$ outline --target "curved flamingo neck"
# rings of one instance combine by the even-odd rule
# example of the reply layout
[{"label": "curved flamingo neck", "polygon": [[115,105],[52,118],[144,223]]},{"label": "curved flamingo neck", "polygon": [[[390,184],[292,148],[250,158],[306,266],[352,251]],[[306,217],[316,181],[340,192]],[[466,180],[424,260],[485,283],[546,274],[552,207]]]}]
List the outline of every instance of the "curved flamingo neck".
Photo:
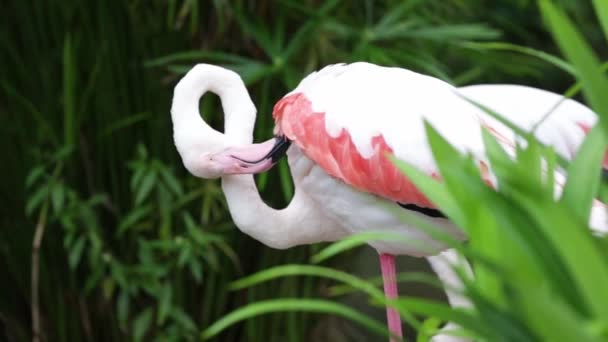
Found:
[{"label": "curved flamingo neck", "polygon": [[[252,142],[253,126],[255,122],[256,109],[239,75],[229,70],[216,66],[204,64],[198,64],[187,73],[175,87],[171,113],[174,129],[174,134],[177,146],[180,151],[194,144],[203,149],[207,146],[200,145],[218,146],[230,144],[246,144]],[[225,117],[225,134],[220,133],[209,126],[201,117],[199,110],[199,99],[207,92],[215,93],[220,97]]]}]

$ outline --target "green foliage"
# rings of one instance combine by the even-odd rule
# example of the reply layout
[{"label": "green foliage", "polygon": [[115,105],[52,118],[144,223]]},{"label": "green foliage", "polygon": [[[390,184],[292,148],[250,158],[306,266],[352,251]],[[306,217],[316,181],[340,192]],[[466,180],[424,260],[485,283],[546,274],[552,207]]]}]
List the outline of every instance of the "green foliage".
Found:
[{"label": "green foliage", "polygon": [[[540,17],[534,1],[465,2],[453,0],[360,2],[332,1],[218,1],[84,2],[73,0],[50,3],[10,2],[2,9],[9,14],[0,26],[0,130],[4,176],[0,186],[0,267],[4,275],[0,288],[0,339],[30,340],[30,275],[33,233],[40,218],[45,217],[46,232],[41,244],[39,285],[43,337],[48,340],[198,340],[201,331],[219,341],[306,341],[319,324],[323,312],[350,318],[384,337],[381,325],[346,306],[313,297],[337,297],[356,290],[365,292],[376,305],[383,305],[376,280],[365,281],[321,266],[272,266],[326,260],[378,236],[356,236],[320,251],[318,245],[273,252],[235,230],[217,182],[197,180],[186,174],[173,145],[169,110],[173,85],[185,71],[198,62],[222,64],[235,70],[245,79],[260,113],[254,134],[259,141],[272,135],[271,106],[305,75],[325,64],[363,60],[414,69],[458,84],[505,81],[538,85],[553,90],[564,90],[571,80],[560,68],[579,76],[584,92],[598,111],[605,113],[599,62],[575,31],[568,29],[566,16],[543,1],[544,16],[554,30],[569,62],[560,60],[539,23]],[[482,280],[466,289],[476,305],[476,312],[452,311],[442,303],[408,298],[392,303],[420,332],[419,339],[431,335],[441,320],[458,321],[469,334],[499,340],[534,337],[565,338],[576,332],[595,340],[606,336],[604,295],[596,293],[605,284],[604,253],[596,240],[587,235],[582,221],[599,181],[583,182],[596,176],[606,133],[597,130],[569,171],[580,176],[567,183],[565,199],[556,203],[548,199],[553,180],[540,175],[539,159],[553,160],[550,152],[530,143],[514,163],[488,138],[486,142],[505,188],[496,194],[482,185],[471,160],[453,155],[438,135],[433,138],[434,151],[445,156],[445,164],[461,169],[442,185],[404,168],[444,208],[445,212],[473,236],[465,254],[480,256],[474,265]],[[266,201],[282,207],[294,192],[284,160],[277,169],[256,179]],[[596,9],[602,26],[606,27],[606,7],[601,0],[589,5],[562,1],[594,44],[604,38],[596,35],[592,9]],[[202,115],[216,128],[223,122],[217,98],[205,98],[201,103]],[[522,173],[524,165],[535,168],[537,177],[521,185],[514,176]],[[552,315],[562,329],[543,330],[539,315]],[[265,280],[255,276],[229,286],[236,277],[268,268]],[[507,305],[524,284],[544,284],[524,292],[512,309]],[[438,285],[421,274],[407,273],[400,279]],[[545,210],[560,212],[549,220],[540,220]],[[469,190],[484,199],[478,207]],[[577,226],[579,230],[564,231],[565,224]],[[413,314],[429,316],[422,324]],[[224,329],[244,319],[246,323]],[[576,268],[583,261],[588,267]]]}]

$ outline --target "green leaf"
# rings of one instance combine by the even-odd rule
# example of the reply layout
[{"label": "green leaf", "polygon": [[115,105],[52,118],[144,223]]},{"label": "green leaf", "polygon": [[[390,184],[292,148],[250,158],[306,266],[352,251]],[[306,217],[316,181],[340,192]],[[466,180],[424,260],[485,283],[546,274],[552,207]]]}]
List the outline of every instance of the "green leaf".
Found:
[{"label": "green leaf", "polygon": [[201,339],[210,339],[237,322],[268,313],[281,312],[312,312],[332,314],[346,318],[361,325],[380,336],[387,337],[388,333],[384,324],[379,323],[369,318],[360,312],[343,305],[323,300],[311,299],[297,299],[287,298],[285,299],[278,299],[261,301],[241,307],[225,316],[211,325],[201,333]]},{"label": "green leaf", "polygon": [[559,298],[550,295],[550,293],[539,288],[529,287],[517,292],[523,297],[517,301],[522,307],[527,323],[532,326],[539,336],[544,341],[604,341],[598,336],[592,336],[586,326],[586,319],[581,317],[568,306]]},{"label": "green leaf", "polygon": [[404,162],[393,157],[391,157],[392,162],[409,178],[422,193],[454,222],[460,225],[464,222],[465,219],[445,184],[414,167]]},{"label": "green leaf", "polygon": [[[425,272],[401,272],[396,274],[396,281],[399,283],[417,283],[427,285],[438,289],[443,290],[445,286],[457,293],[462,292],[462,289],[451,288],[449,284],[443,285],[435,275]],[[329,296],[340,296],[354,292],[359,291],[359,290],[347,284],[339,284],[332,286],[329,290]],[[383,278],[380,276],[364,279],[365,282],[376,287],[381,287],[383,284]]]},{"label": "green leaf", "polygon": [[162,286],[158,301],[159,299],[157,318],[157,325],[162,325],[165,321],[171,309],[172,305],[172,288],[170,283],[166,283]]},{"label": "green leaf", "polygon": [[241,28],[245,35],[254,39],[258,45],[264,52],[266,55],[272,59],[279,55],[273,43],[271,36],[266,28],[265,30],[266,25],[257,25],[251,22],[250,17],[246,15],[240,10],[235,10],[233,13],[237,22]]},{"label": "green leaf", "polygon": [[608,141],[604,133],[599,126],[595,126],[589,133],[579,149],[574,159],[571,163],[568,169],[568,176],[561,199],[562,202],[572,208],[583,222],[587,223],[591,210],[593,202],[598,192],[600,184],[600,176],[605,153]]},{"label": "green leaf", "polygon": [[29,173],[26,179],[25,184],[26,188],[30,188],[34,183],[44,175],[45,171],[45,167],[41,165],[37,165],[39,166],[34,167]]},{"label": "green leaf", "polygon": [[135,319],[133,323],[133,336],[135,341],[142,341],[144,337],[152,322],[153,312],[152,308],[147,308],[138,315]]},{"label": "green leaf", "polygon": [[158,168],[160,175],[164,182],[167,186],[175,195],[179,195],[179,196],[183,195],[183,190],[181,185],[179,181],[167,168],[163,166]]},{"label": "green leaf", "polygon": [[192,256],[192,249],[190,244],[188,243],[181,247],[180,250],[178,257],[177,264],[181,269]]},{"label": "green leaf", "polygon": [[547,53],[543,51],[519,45],[515,44],[500,42],[464,42],[460,44],[464,47],[476,50],[494,50],[514,52],[520,53],[534,57],[553,65],[566,72],[572,75],[576,75],[573,68],[569,63],[558,57]]},{"label": "green leaf", "polygon": [[201,263],[197,260],[199,259],[192,257],[194,258],[190,258],[189,267],[191,273],[197,283],[201,282],[203,277],[202,268],[203,270]]},{"label": "green leaf", "polygon": [[149,215],[154,207],[148,205],[147,206],[137,207],[126,216],[120,223],[117,229],[116,234],[118,236],[120,236],[126,232],[130,228],[140,221],[148,215]]},{"label": "green leaf", "polygon": [[409,1],[405,1],[387,11],[381,19],[377,24],[375,30],[384,29],[393,25],[401,23],[410,11],[424,1],[420,0],[411,0]]},{"label": "green leaf", "polygon": [[[563,10],[559,9],[549,0],[540,0],[539,3],[542,14],[550,29],[553,36],[561,50],[572,64],[576,71],[577,75],[583,86],[583,93],[597,113],[602,117],[608,118],[608,98],[605,94],[605,90],[608,89],[608,79],[604,76],[599,61],[589,46],[584,40],[582,36],[566,15]],[[608,131],[608,120],[599,120],[607,133]]]},{"label": "green leaf", "polygon": [[147,197],[153,188],[157,180],[157,175],[156,170],[152,169],[148,169],[142,179],[141,184],[137,190],[135,200],[135,205],[140,205]]},{"label": "green leaf", "polygon": [[54,213],[59,214],[60,213],[63,207],[65,195],[65,188],[63,184],[61,183],[56,182],[52,187],[51,192],[51,203],[53,207]]},{"label": "green leaf", "polygon": [[380,232],[365,232],[361,233],[353,234],[345,238],[331,244],[330,245],[311,257],[311,262],[316,263],[320,263],[330,258],[343,252],[359,246],[368,244],[369,241],[378,240],[384,240],[403,239],[403,236],[394,233]]},{"label": "green leaf", "polygon": [[430,341],[433,336],[437,334],[442,323],[442,321],[434,317],[429,317],[431,318],[426,319],[422,325],[420,330],[419,330],[417,335],[416,342],[426,342]]},{"label": "green leaf", "polygon": [[604,0],[593,0],[593,4],[595,11],[603,30],[605,39],[606,38],[608,38],[608,3]]},{"label": "green leaf", "polygon": [[114,260],[111,262],[110,269],[112,277],[119,285],[121,287],[124,289],[129,288],[129,283],[127,279],[125,268],[119,261]]},{"label": "green leaf", "polygon": [[27,216],[31,216],[34,212],[34,211],[42,206],[42,204],[47,198],[49,190],[49,184],[44,184],[37,189],[33,195],[28,198],[25,210]]},{"label": "green leaf", "polygon": [[249,287],[278,278],[299,275],[315,276],[333,279],[347,284],[351,287],[366,293],[378,300],[382,301],[385,295],[376,288],[373,284],[350,274],[326,267],[307,265],[281,265],[264,270],[236,281],[230,284],[230,290],[237,290]]},{"label": "green leaf", "polygon": [[574,282],[580,291],[585,304],[593,312],[604,320],[608,320],[608,306],[604,305],[608,300],[608,293],[602,289],[608,288],[608,265],[605,257],[598,248],[589,230],[582,229],[580,220],[574,217],[571,212],[562,206],[557,208],[541,203],[536,202],[536,198],[526,200],[529,209],[533,206],[538,207],[537,224],[559,252]]},{"label": "green leaf", "polygon": [[197,329],[195,323],[192,318],[183,311],[180,307],[175,306],[171,308],[170,317],[176,321],[181,327],[187,331],[194,331]]},{"label": "green leaf", "polygon": [[130,187],[131,190],[134,191],[138,188],[143,177],[147,172],[147,170],[146,165],[140,162],[134,162],[129,164],[129,166],[133,168],[134,172],[131,178]]},{"label": "green leaf", "polygon": [[117,308],[118,320],[120,325],[124,327],[128,323],[129,317],[130,299],[127,291],[123,290],[119,293],[117,300]]},{"label": "green leaf", "polygon": [[472,313],[460,308],[452,308],[447,304],[425,299],[409,298],[398,298],[394,303],[399,312],[410,312],[438,318],[445,322],[453,322],[465,328],[482,336],[494,336],[491,327],[484,326],[480,320],[475,317]]},{"label": "green leaf", "polygon": [[75,269],[78,265],[80,261],[86,242],[85,238],[84,236],[80,236],[73,245],[70,249],[68,259],[70,268]]},{"label": "green leaf", "polygon": [[385,39],[407,38],[435,40],[451,42],[460,40],[495,39],[500,36],[500,32],[484,24],[445,24],[447,25],[429,26],[418,28],[411,28],[399,30],[398,31],[394,30],[389,34],[385,34],[379,38],[384,40]]},{"label": "green leaf", "polygon": [[273,72],[272,67],[266,64],[255,61],[253,62],[244,63],[238,64],[228,64],[224,66],[234,71],[240,75],[246,85],[249,85],[254,83]]}]

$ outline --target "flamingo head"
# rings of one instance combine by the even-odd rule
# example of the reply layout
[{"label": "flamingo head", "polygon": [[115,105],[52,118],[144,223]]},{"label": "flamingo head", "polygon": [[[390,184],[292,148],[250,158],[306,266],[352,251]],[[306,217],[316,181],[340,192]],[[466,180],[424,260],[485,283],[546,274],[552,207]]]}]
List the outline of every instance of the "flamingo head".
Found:
[{"label": "flamingo head", "polygon": [[[258,173],[269,169],[286,151],[290,142],[280,135],[263,143],[252,144],[256,109],[240,76],[234,72],[221,67],[205,64],[197,64],[176,84],[171,110],[175,145],[187,170],[195,176],[208,179],[218,178],[225,175]],[[207,92],[215,93],[220,97],[225,118],[224,133],[215,130],[204,121],[199,112],[199,99]]]}]

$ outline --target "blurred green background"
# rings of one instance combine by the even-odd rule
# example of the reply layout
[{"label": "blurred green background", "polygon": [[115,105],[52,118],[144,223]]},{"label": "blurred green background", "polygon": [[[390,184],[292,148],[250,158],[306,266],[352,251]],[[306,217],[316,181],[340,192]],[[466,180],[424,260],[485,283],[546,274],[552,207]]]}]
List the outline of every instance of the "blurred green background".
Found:
[{"label": "blurred green background", "polygon": [[[328,296],[328,281],[311,278],[287,278],[245,290],[227,291],[229,281],[274,265],[306,262],[318,246],[306,246],[274,252],[241,233],[232,225],[218,182],[195,179],[186,173],[173,145],[169,110],[173,85],[193,65],[200,62],[219,64],[234,69],[244,78],[259,112],[255,136],[258,141],[272,136],[271,106],[310,72],[329,63],[363,61],[408,68],[461,85],[480,83],[520,83],[562,92],[574,82],[571,76],[537,58],[521,52],[515,44],[557,54],[557,49],[544,27],[535,0],[471,1],[448,0],[370,1],[205,1],[188,0],[95,2],[72,0],[40,2],[14,0],[4,4],[0,33],[0,137],[2,153],[0,236],[0,340],[16,341],[31,340],[32,260],[35,231],[41,232],[38,281],[42,340],[52,341],[191,340],[205,327],[232,310],[250,302],[267,298]],[[346,321],[309,313],[285,313],[256,317],[221,334],[217,341],[356,341],[368,338]],[[293,191],[285,161],[257,181],[266,201],[277,208],[286,205]],[[602,40],[591,6],[585,1],[557,1],[571,15],[592,45]],[[374,255],[369,249],[336,259],[333,265],[346,270],[362,269],[363,275],[377,275]],[[217,98],[208,96],[200,103],[203,116],[216,127],[222,127],[222,115]],[[355,299],[347,298],[346,302],[366,308]]]}]

